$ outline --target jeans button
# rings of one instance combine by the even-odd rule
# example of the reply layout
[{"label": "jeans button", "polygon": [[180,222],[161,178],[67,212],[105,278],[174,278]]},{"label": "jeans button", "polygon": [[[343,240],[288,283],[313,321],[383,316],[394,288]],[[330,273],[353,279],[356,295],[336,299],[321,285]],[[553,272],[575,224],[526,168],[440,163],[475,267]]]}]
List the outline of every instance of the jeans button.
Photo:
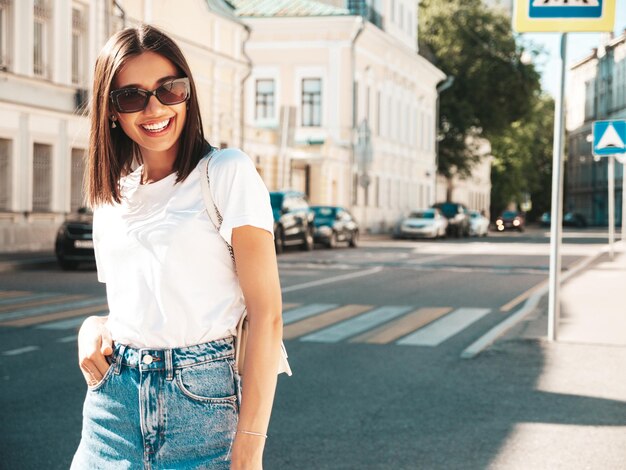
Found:
[{"label": "jeans button", "polygon": [[146,364],[150,364],[154,361],[153,360],[152,356],[148,355],[144,355],[143,359],[143,363]]}]

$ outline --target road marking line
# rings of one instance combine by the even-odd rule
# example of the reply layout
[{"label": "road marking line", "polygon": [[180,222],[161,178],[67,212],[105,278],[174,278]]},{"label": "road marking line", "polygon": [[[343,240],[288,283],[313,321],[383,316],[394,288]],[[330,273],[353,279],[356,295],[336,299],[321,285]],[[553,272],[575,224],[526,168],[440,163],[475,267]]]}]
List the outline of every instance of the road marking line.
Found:
[{"label": "road marking line", "polygon": [[437,346],[446,340],[455,335],[479,319],[490,313],[491,309],[481,308],[460,308],[444,317],[409,335],[396,342],[396,344],[402,345],[423,346]]},{"label": "road marking line", "polygon": [[370,311],[353,318],[305,336],[301,338],[301,341],[323,342],[330,343],[338,342],[345,339],[370,329],[381,324],[389,321],[404,314],[414,307],[408,306],[383,306]]},{"label": "road marking line", "polygon": [[327,326],[350,318],[373,308],[373,306],[352,304],[343,306],[315,316],[311,318],[307,318],[286,326],[283,331],[283,339],[292,339],[323,328]]},{"label": "road marking line", "polygon": [[287,325],[318,314],[338,307],[338,304],[309,304],[298,308],[292,309],[283,313],[283,325]]},{"label": "road marking line", "polygon": [[4,324],[10,320],[15,320],[23,318],[37,316],[60,311],[64,309],[80,308],[81,307],[91,306],[95,304],[101,304],[106,302],[106,297],[98,297],[57,305],[48,305],[36,307],[24,310],[20,309],[0,315],[0,324]]},{"label": "road marking line", "polygon": [[18,309],[22,310],[29,307],[33,307],[50,304],[57,304],[63,302],[67,302],[86,298],[86,295],[72,295],[50,294],[41,294],[35,298],[35,296],[30,296],[32,300],[27,298],[11,299],[12,300],[11,304],[7,305],[10,302],[0,300],[0,319],[4,318],[1,314],[3,312],[15,311]]},{"label": "road marking line", "polygon": [[67,343],[77,341],[78,335],[72,335],[64,337],[63,337],[56,340],[57,342],[62,343]]},{"label": "road marking line", "polygon": [[16,297],[26,295],[30,293],[27,291],[0,291],[0,299]]},{"label": "road marking line", "polygon": [[378,273],[378,272],[382,271],[383,267],[377,267],[364,271],[358,271],[353,273],[345,274],[333,277],[323,279],[295,285],[283,288],[282,291],[284,293],[318,286],[331,283],[335,283],[339,281],[348,280],[369,275]]},{"label": "road marking line", "polygon": [[[34,300],[51,298],[60,296],[62,294],[56,293],[43,293],[25,292],[19,296],[11,296],[4,298],[0,298],[0,305],[7,305]],[[12,308],[11,306],[8,308]]]},{"label": "road marking line", "polygon": [[392,342],[417,330],[434,321],[452,310],[450,307],[442,307],[438,308],[420,308],[390,323],[358,336],[351,339],[350,342],[362,342],[376,344],[386,344]]},{"label": "road marking line", "polygon": [[38,346],[27,346],[25,347],[19,348],[2,352],[3,355],[9,356],[13,356],[29,352],[35,351],[40,349],[40,347]]},{"label": "road marking line", "polygon": [[514,308],[529,297],[535,293],[543,289],[548,283],[548,279],[545,280],[537,284],[518,296],[513,299],[501,307],[500,308],[500,312],[508,312]]},{"label": "road marking line", "polygon": [[57,312],[39,316],[23,318],[4,322],[0,322],[0,326],[7,326],[18,327],[31,326],[36,324],[48,322],[82,315],[108,313],[108,304],[101,304],[77,309],[73,310]]},{"label": "road marking line", "polygon": [[37,329],[56,330],[64,330],[79,327],[82,323],[88,316],[81,316],[74,318],[66,319],[43,324],[36,326]]}]

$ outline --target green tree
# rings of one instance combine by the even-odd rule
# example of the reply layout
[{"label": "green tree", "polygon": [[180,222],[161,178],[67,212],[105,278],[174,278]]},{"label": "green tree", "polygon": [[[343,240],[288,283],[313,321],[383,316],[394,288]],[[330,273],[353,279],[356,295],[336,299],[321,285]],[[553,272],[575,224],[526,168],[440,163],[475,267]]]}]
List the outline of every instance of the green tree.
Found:
[{"label": "green tree", "polygon": [[481,0],[421,0],[419,14],[419,28],[420,50],[447,74],[455,77],[454,85],[440,96],[440,125],[438,165],[438,172],[449,179],[456,174],[462,177],[470,173],[473,165],[480,157],[476,146],[468,145],[476,137],[490,140],[505,131],[511,123],[519,120],[528,114],[540,89],[539,75],[532,64],[522,62],[523,46],[518,45],[512,32],[510,19],[498,11],[487,8]]},{"label": "green tree", "polygon": [[512,123],[499,135],[491,139],[492,154],[494,158],[492,166],[492,184],[491,203],[492,215],[500,213],[511,202],[521,204],[525,194],[529,194],[533,205],[528,217],[532,220],[550,208],[552,168],[552,149],[554,114],[554,100],[545,94],[532,100],[532,109],[524,118]]}]

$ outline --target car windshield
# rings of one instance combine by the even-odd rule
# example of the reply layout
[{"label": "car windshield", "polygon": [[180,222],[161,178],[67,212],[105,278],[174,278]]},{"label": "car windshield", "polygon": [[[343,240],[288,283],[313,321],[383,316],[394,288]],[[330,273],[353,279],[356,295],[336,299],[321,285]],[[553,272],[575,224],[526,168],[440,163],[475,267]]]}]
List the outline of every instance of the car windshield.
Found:
[{"label": "car windshield", "polygon": [[513,211],[505,211],[502,216],[504,218],[514,218],[518,216],[518,213]]},{"label": "car windshield", "polygon": [[476,219],[474,218],[478,218],[480,217],[480,213],[475,211],[474,211],[472,212],[471,213],[471,218]]},{"label": "car windshield", "polygon": [[435,218],[434,217],[434,211],[415,211],[409,214],[409,218],[431,219]]},{"label": "car windshield", "polygon": [[447,218],[451,218],[455,217],[458,212],[458,209],[456,204],[449,203],[445,203],[437,206],[437,207]]},{"label": "car windshield", "polygon": [[270,200],[272,208],[276,209],[280,209],[282,206],[282,204],[284,197],[282,193],[276,193],[272,192],[271,194],[270,192]]},{"label": "car windshield", "polygon": [[315,207],[315,206],[311,208],[317,217],[324,218],[330,218],[334,217],[336,213],[336,209],[331,207]]}]

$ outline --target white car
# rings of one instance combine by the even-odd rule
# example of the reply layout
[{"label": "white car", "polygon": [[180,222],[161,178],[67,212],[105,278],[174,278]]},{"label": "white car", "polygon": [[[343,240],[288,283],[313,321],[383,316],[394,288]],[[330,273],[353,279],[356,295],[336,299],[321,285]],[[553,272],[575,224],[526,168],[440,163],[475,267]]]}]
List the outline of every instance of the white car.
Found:
[{"label": "white car", "polygon": [[470,211],[470,236],[487,236],[489,227],[489,219],[483,215],[479,211]]},{"label": "white car", "polygon": [[438,209],[430,208],[411,212],[408,216],[399,223],[394,234],[397,238],[434,238],[445,237],[448,223],[446,218],[442,215]]}]

